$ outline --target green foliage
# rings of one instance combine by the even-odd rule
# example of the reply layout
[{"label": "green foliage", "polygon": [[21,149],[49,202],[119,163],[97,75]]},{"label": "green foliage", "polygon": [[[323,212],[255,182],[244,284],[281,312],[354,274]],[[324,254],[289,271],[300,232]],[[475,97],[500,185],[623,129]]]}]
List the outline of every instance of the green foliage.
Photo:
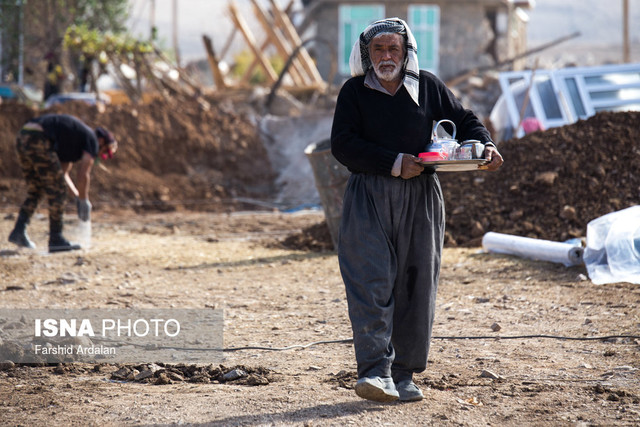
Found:
[{"label": "green foliage", "polygon": [[128,13],[128,0],[77,0],[71,4],[75,4],[73,16],[73,23],[76,25],[85,25],[90,28],[99,30],[104,32],[108,31],[121,32],[126,30],[125,24]]},{"label": "green foliage", "polygon": [[104,62],[106,54],[114,53],[120,56],[124,55],[128,56],[135,53],[145,53],[152,52],[153,48],[149,43],[138,41],[127,34],[110,32],[104,33],[94,29],[90,29],[85,25],[75,25],[68,28],[64,36],[64,46],[74,51],[82,53],[86,57],[97,58]]},{"label": "green foliage", "polygon": [[[2,58],[0,58],[0,66],[4,75],[17,73],[21,30],[20,24],[22,20],[22,32],[25,52],[35,57],[54,52],[59,54],[63,43],[69,42],[69,44],[95,54],[110,49],[132,50],[127,45],[131,44],[129,40],[120,36],[108,36],[108,34],[118,34],[126,30],[125,23],[127,19],[129,4],[128,0],[0,0],[0,37],[2,41]],[[85,29],[79,34],[69,29],[69,25]],[[90,33],[96,31],[95,35]]]},{"label": "green foliage", "polygon": [[[231,71],[232,76],[236,78],[242,78],[246,73],[249,68],[254,61],[255,57],[251,51],[244,49],[234,56],[235,63]],[[256,66],[249,79],[249,84],[263,84],[267,82],[267,79],[264,71],[260,65]],[[284,67],[284,62],[280,56],[276,55],[272,55],[269,59],[270,64],[278,74],[281,72]]]}]

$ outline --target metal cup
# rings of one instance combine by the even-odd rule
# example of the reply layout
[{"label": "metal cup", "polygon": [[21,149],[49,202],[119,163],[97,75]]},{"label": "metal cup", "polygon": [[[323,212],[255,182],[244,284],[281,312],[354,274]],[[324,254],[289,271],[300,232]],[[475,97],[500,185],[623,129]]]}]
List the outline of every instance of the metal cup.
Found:
[{"label": "metal cup", "polygon": [[462,142],[464,146],[468,145],[471,146],[471,153],[472,159],[481,159],[483,155],[484,151],[484,144],[483,144],[478,140],[466,140]]}]

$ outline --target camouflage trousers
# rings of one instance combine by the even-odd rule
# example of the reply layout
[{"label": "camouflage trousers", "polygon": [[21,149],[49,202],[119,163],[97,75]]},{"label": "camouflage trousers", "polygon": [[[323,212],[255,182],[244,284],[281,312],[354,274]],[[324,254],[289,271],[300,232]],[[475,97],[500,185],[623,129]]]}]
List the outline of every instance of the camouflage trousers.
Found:
[{"label": "camouflage trousers", "polygon": [[42,132],[23,130],[18,134],[16,144],[19,161],[27,186],[27,196],[21,207],[21,211],[30,219],[42,197],[46,196],[49,206],[49,215],[50,223],[61,223],[66,195],[66,190],[64,176],[58,156],[52,148],[52,144]]}]

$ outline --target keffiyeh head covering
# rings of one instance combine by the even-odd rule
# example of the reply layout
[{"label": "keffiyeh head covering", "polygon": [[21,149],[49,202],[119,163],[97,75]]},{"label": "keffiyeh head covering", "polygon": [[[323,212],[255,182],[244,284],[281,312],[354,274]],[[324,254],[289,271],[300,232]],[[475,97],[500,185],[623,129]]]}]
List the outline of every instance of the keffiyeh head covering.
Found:
[{"label": "keffiyeh head covering", "polygon": [[369,44],[372,39],[379,34],[384,33],[396,33],[405,36],[406,57],[403,66],[404,75],[403,84],[407,90],[414,102],[419,105],[418,94],[419,96],[419,70],[417,54],[417,46],[413,35],[406,22],[398,18],[389,18],[374,22],[365,29],[353,46],[350,58],[350,67],[352,76],[364,75],[372,66],[371,60],[369,54]]}]

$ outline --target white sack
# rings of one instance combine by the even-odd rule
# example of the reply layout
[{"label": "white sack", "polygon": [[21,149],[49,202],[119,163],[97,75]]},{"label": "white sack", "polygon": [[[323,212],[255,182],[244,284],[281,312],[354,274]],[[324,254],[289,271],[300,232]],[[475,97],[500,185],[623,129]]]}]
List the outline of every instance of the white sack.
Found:
[{"label": "white sack", "polygon": [[629,208],[602,216],[588,223],[587,228],[587,244],[584,254],[584,260],[589,277],[594,284],[604,284],[622,282],[627,282],[640,285],[640,206],[634,206]]}]

